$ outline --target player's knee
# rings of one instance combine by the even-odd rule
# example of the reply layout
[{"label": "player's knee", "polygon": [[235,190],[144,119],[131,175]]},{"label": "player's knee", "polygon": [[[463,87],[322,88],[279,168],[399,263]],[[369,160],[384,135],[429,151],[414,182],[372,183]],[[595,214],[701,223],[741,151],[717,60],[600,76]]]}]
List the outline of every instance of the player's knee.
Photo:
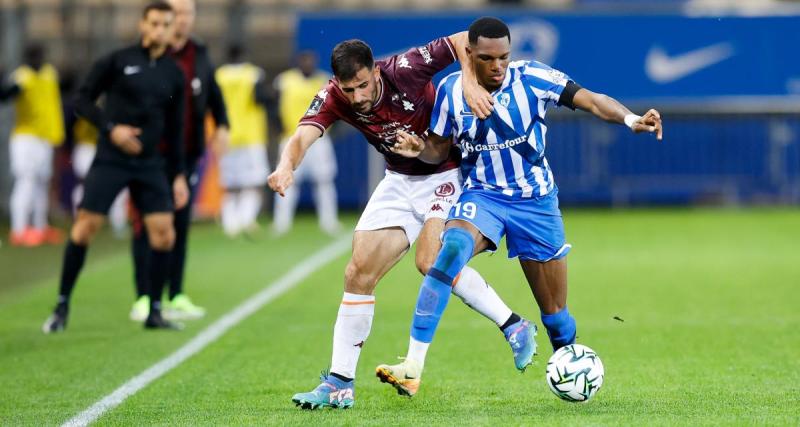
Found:
[{"label": "player's knee", "polygon": [[102,220],[86,216],[79,216],[75,223],[73,225],[70,232],[70,239],[75,243],[79,245],[88,245],[97,233],[102,225]]},{"label": "player's knee", "polygon": [[433,265],[435,261],[435,255],[433,255],[418,253],[415,260],[416,268],[423,276],[428,274],[429,271]]},{"label": "player's knee", "polygon": [[351,259],[346,268],[345,275],[345,283],[346,291],[361,294],[367,294],[375,281],[368,269],[368,263],[366,259],[354,255]]},{"label": "player's knee", "polygon": [[473,237],[468,231],[458,228],[452,228],[444,231],[442,247],[437,257],[433,267],[450,277],[454,278],[468,262],[472,255],[475,243]]},{"label": "player's knee", "polygon": [[148,237],[152,248],[159,251],[168,251],[173,248],[175,241],[175,233],[173,228],[169,226],[161,226],[159,227],[155,227]]}]

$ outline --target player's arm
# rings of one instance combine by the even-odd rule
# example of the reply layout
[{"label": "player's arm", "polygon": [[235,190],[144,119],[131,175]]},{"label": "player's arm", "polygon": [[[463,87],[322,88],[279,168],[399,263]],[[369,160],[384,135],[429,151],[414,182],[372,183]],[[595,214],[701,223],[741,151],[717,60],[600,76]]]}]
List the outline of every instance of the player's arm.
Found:
[{"label": "player's arm", "polygon": [[[651,109],[643,116],[636,115],[615,99],[604,94],[596,93],[584,88],[578,87],[574,89],[577,85],[570,81],[561,96],[560,104],[583,110],[591,113],[604,121],[627,125],[635,134],[644,132],[655,133],[658,140],[662,140],[662,123],[660,114],[656,109]],[[563,100],[565,96],[572,96],[571,103],[569,99]]]},{"label": "player's arm", "polygon": [[452,142],[450,138],[442,137],[433,133],[429,132],[427,138],[423,139],[415,134],[408,133],[402,130],[398,130],[396,139],[397,141],[390,149],[393,153],[401,155],[405,157],[416,158],[426,163],[435,164],[440,164],[447,159],[452,146]]},{"label": "player's arm", "polygon": [[487,90],[478,83],[470,57],[467,53],[466,49],[469,44],[468,36],[468,32],[463,31],[452,35],[451,34],[448,38],[453,46],[462,71],[462,80],[463,92],[465,100],[472,111],[478,118],[484,119],[492,113],[494,100]]},{"label": "player's arm", "polygon": [[293,184],[293,173],[299,165],[310,146],[318,139],[322,136],[322,131],[317,126],[300,124],[297,128],[295,132],[288,140],[280,156],[280,160],[275,171],[268,177],[268,184],[271,189],[283,196],[286,189],[287,189]]},{"label": "player's arm", "polygon": [[76,111],[78,115],[86,119],[91,123],[102,133],[110,133],[115,125],[106,116],[103,110],[99,108],[96,102],[102,93],[108,90],[112,83],[114,78],[114,59],[113,55],[107,55],[96,62],[92,67],[86,79],[79,89],[78,96],[76,102]]}]

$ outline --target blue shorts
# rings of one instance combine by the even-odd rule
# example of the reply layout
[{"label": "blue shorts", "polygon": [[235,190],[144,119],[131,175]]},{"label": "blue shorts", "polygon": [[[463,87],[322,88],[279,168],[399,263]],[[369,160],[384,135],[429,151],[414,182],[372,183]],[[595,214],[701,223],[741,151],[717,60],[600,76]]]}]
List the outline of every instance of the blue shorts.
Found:
[{"label": "blue shorts", "polygon": [[472,190],[466,189],[460,196],[457,203],[450,210],[448,220],[461,220],[471,223],[493,244],[492,251],[496,250],[501,239],[505,234],[509,258],[519,257],[520,259],[538,261],[542,262],[562,258],[567,255],[571,247],[565,240],[563,221],[558,205],[557,191],[552,192],[545,197],[534,199],[511,199],[504,195],[487,190]]}]

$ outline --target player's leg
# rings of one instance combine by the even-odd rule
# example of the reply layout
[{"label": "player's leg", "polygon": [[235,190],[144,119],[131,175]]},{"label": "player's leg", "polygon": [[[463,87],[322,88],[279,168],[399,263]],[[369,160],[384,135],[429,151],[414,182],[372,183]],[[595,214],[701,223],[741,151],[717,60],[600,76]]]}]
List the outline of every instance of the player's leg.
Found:
[{"label": "player's leg", "polygon": [[137,210],[141,213],[150,248],[148,256],[148,269],[150,309],[144,324],[145,328],[152,329],[179,329],[180,325],[165,320],[162,315],[161,295],[168,276],[170,272],[172,251],[176,241],[176,234],[174,224],[172,193],[172,186],[163,170],[159,168],[147,168],[135,172],[129,188],[130,195]]},{"label": "player's leg", "polygon": [[130,178],[125,170],[105,165],[99,165],[91,167],[85,182],[85,194],[80,206],[77,217],[70,231],[64,254],[60,279],[59,292],[57,304],[53,313],[47,320],[43,326],[43,332],[48,333],[61,331],[66,327],[70,298],[80,272],[83,266],[89,244],[103,224],[105,216],[116,194],[126,185]]},{"label": "player's leg", "polygon": [[337,171],[336,160],[332,142],[327,135],[323,135],[309,150],[306,156],[313,155],[313,159],[312,163],[316,166],[310,171],[314,185],[315,204],[320,228],[326,233],[330,235],[338,233],[340,229],[340,225],[338,219],[337,196],[334,181]]},{"label": "player's leg", "polygon": [[351,407],[354,401],[354,382],[356,367],[361,350],[370,333],[375,305],[374,289],[379,281],[403,256],[419,232],[421,225],[414,217],[406,195],[407,184],[403,175],[388,172],[372,195],[357,225],[353,240],[353,252],[345,272],[345,288],[334,329],[333,352],[331,362],[331,373],[324,376],[320,385],[311,392],[295,394],[292,400],[305,409],[313,409],[321,407]]},{"label": "player's leg", "polygon": [[220,157],[220,183],[224,190],[220,213],[223,232],[229,237],[235,237],[240,233],[242,228],[240,224],[239,194],[241,185],[241,172],[237,163],[237,159],[241,157],[238,152],[240,150],[236,148],[230,148]]},{"label": "player's leg", "polygon": [[48,217],[49,201],[50,197],[49,190],[52,173],[53,154],[54,150],[52,145],[46,141],[37,138],[35,142],[38,154],[37,156],[36,175],[36,194],[34,198],[32,221],[33,228],[43,241],[50,244],[62,244],[64,239],[63,233],[59,230],[49,226]]},{"label": "player's leg", "polygon": [[311,392],[295,394],[292,400],[304,409],[315,409],[321,407],[331,407],[346,408],[354,404],[354,382],[357,364],[363,346],[370,334],[375,306],[374,290],[379,280],[400,260],[407,250],[409,245],[405,232],[398,227],[366,231],[356,231],[353,240],[353,252],[345,273],[345,289],[334,328],[333,348],[330,373],[324,376],[320,385]]},{"label": "player's leg", "polygon": [[141,212],[134,206],[131,210],[131,215],[132,231],[131,248],[134,267],[134,280],[136,295],[136,299],[131,309],[129,316],[131,320],[138,322],[146,320],[150,310],[150,298],[149,294],[150,286],[150,244]]},{"label": "player's leg", "polygon": [[127,190],[123,190],[116,197],[110,209],[108,219],[113,233],[115,237],[120,238],[124,237],[127,233],[128,223],[128,194]]},{"label": "player's leg", "polygon": [[184,208],[174,211],[174,222],[173,226],[175,235],[174,244],[170,256],[168,273],[169,289],[169,314],[175,318],[184,319],[195,319],[203,317],[206,312],[205,308],[195,305],[184,292],[184,277],[188,248],[188,242],[194,198],[196,193],[196,185],[193,185],[193,168],[189,168],[187,179],[189,183],[190,196],[187,204]]},{"label": "player's leg", "polygon": [[263,200],[263,187],[267,182],[269,171],[269,166],[267,160],[266,148],[264,144],[254,144],[244,148],[245,159],[243,163],[241,179],[241,183],[242,189],[239,195],[239,208],[238,216],[241,229],[247,233],[251,234],[258,230],[257,218],[262,206]]},{"label": "player's leg", "polygon": [[29,231],[31,224],[31,219],[36,192],[37,183],[35,170],[36,166],[31,137],[24,135],[13,135],[9,145],[10,163],[13,180],[12,190],[10,196],[10,208],[11,226],[10,241],[12,245],[23,246],[35,246],[41,243]]},{"label": "player's leg", "polygon": [[567,309],[567,270],[566,257],[571,247],[565,240],[563,223],[556,196],[553,194],[539,200],[521,201],[509,207],[508,214],[507,244],[510,257],[519,257],[521,266],[541,312],[541,320],[547,331],[552,345],[554,349],[573,343],[576,335],[576,322]]},{"label": "player's leg", "polygon": [[567,268],[566,257],[543,262],[521,259],[520,263],[533,294],[541,311],[541,320],[547,331],[554,350],[575,342],[576,334],[576,321],[570,314],[567,307]]},{"label": "player's leg", "polygon": [[[309,170],[312,166],[308,159],[304,159],[294,172],[294,184],[285,191],[283,197],[277,194],[275,195],[273,221],[272,229],[275,234],[279,235],[287,233],[291,230],[299,198],[301,185],[307,178],[309,174]],[[283,151],[283,143],[280,150]]]},{"label": "player's leg", "polygon": [[149,284],[150,310],[144,324],[145,328],[152,329],[181,329],[180,325],[164,320],[162,314],[161,297],[164,285],[170,269],[170,256],[175,243],[175,231],[173,227],[173,212],[155,212],[144,215],[144,222],[150,244],[149,264]]}]

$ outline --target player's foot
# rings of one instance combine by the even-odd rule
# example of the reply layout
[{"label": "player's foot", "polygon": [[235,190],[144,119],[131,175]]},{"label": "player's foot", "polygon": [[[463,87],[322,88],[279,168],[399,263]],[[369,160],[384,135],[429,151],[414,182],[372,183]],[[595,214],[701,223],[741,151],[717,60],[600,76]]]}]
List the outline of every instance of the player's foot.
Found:
[{"label": "player's foot", "polygon": [[145,295],[138,298],[134,303],[131,309],[129,316],[132,321],[141,322],[147,319],[150,309],[150,300],[149,296]]},{"label": "player's foot", "polygon": [[41,330],[46,334],[54,333],[63,331],[66,329],[68,314],[68,305],[61,303],[56,306],[53,312],[44,323]]},{"label": "player's foot", "polygon": [[20,231],[16,232],[12,231],[9,237],[9,242],[12,246],[23,247],[27,246],[25,239],[25,231]]},{"label": "player's foot", "polygon": [[409,397],[413,397],[417,392],[420,385],[422,368],[419,363],[411,359],[404,359],[400,364],[392,365],[379,365],[376,369],[376,376],[384,383],[389,383],[397,390],[398,394]]},{"label": "player's foot", "polygon": [[146,319],[144,323],[145,329],[157,329],[178,330],[182,330],[183,326],[181,323],[173,322],[166,320],[162,317],[161,312],[157,310],[151,310]]},{"label": "player's foot", "polygon": [[189,297],[184,294],[178,294],[168,302],[165,305],[165,316],[170,319],[174,320],[197,319],[201,318],[206,315],[206,310],[202,307],[193,304]]},{"label": "player's foot", "polygon": [[328,407],[333,408],[346,409],[354,406],[354,381],[346,382],[324,371],[320,377],[321,383],[311,392],[295,394],[292,398],[295,405],[303,409],[311,410]]},{"label": "player's foot", "polygon": [[41,234],[43,242],[49,244],[58,245],[64,243],[64,232],[59,229],[50,226],[46,226],[42,229],[38,230]]},{"label": "player's foot", "polygon": [[535,324],[532,324],[527,320],[523,318],[521,320],[507,327],[503,332],[506,339],[510,345],[513,353],[515,367],[523,373],[527,367],[532,364],[532,359],[536,352],[536,344],[535,337],[537,333],[537,328]]}]

